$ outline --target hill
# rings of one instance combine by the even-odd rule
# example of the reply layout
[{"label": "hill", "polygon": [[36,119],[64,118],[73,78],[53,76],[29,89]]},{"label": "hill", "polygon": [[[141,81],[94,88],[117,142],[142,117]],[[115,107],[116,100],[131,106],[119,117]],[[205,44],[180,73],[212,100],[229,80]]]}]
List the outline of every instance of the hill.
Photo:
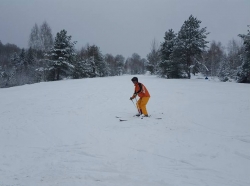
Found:
[{"label": "hill", "polygon": [[[161,79],[153,76],[138,76],[139,80],[144,83],[151,95],[147,108],[151,117],[142,119],[133,116],[136,112],[136,108],[129,99],[133,92],[134,86],[130,80],[133,76],[121,76],[76,80],[69,80],[28,85],[0,90],[0,182],[0,186],[56,186],[80,186],[84,185],[93,186],[125,186],[129,185],[140,186],[186,186],[190,185],[205,186],[246,186],[250,185],[250,114],[249,85],[245,84],[213,82],[202,79],[180,80]],[[118,116],[128,121],[120,122]]]}]

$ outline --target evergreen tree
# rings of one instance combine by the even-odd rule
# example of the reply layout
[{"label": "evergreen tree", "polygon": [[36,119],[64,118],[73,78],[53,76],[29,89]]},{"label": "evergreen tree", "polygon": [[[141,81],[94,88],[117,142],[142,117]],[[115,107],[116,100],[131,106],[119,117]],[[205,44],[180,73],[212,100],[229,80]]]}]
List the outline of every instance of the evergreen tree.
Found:
[{"label": "evergreen tree", "polygon": [[227,59],[229,64],[230,73],[230,77],[234,79],[237,79],[237,71],[240,66],[241,66],[242,62],[242,58],[244,51],[243,42],[242,44],[233,39],[234,40],[229,41],[227,49],[228,49]]},{"label": "evergreen tree", "polygon": [[95,66],[96,64],[96,72],[97,76],[102,77],[108,76],[109,72],[109,70],[108,65],[104,59],[104,58],[101,52],[100,51],[99,47],[95,46],[92,46],[92,50],[94,59],[93,58],[94,62]]},{"label": "evergreen tree", "polygon": [[12,72],[12,79],[15,79],[15,85],[19,85],[28,84],[34,82],[31,80],[32,78],[30,71],[31,73],[31,67],[29,63],[28,65],[27,56],[27,51],[24,50],[26,49],[22,49],[19,55],[15,56],[14,55],[13,62],[14,66],[13,71],[15,71],[14,76]]},{"label": "evergreen tree", "polygon": [[195,18],[191,15],[188,20],[185,21],[180,30],[178,34],[175,51],[176,50],[177,50],[180,57],[179,58],[182,63],[183,63],[184,67],[184,69],[189,79],[190,77],[191,79],[191,69],[194,64],[193,58],[201,58],[202,53],[203,51],[206,47],[207,41],[205,41],[206,38],[208,34],[206,31],[206,27],[200,29],[200,25],[201,21]]},{"label": "evergreen tree", "polygon": [[11,59],[11,66],[6,69],[5,72],[5,76],[6,74],[5,78],[6,78],[4,87],[6,87],[17,86],[18,84],[17,80],[18,68],[20,66],[20,62],[19,55],[15,52],[16,53],[12,54],[10,61]]},{"label": "evergreen tree", "polygon": [[8,76],[6,72],[6,68],[5,70],[1,65],[0,67],[0,88],[4,87],[5,85],[6,80]]},{"label": "evergreen tree", "polygon": [[32,48],[30,47],[27,52],[26,55],[26,60],[28,65],[35,65],[35,63],[36,59],[35,54]]},{"label": "evergreen tree", "polygon": [[87,50],[86,48],[87,54],[87,59],[91,65],[92,66],[92,70],[91,77],[103,77],[108,75],[109,73],[108,65],[104,59],[104,58],[101,52],[100,51],[99,47],[95,46],[97,45],[93,45],[91,46],[87,46]]},{"label": "evergreen tree", "polygon": [[37,78],[36,69],[35,71],[37,63],[36,60],[37,60],[35,54],[34,50],[31,48],[29,48],[26,53],[25,59],[27,67],[25,68],[27,69],[26,74],[28,77],[28,83],[30,83],[39,82]]},{"label": "evergreen tree", "polygon": [[107,63],[110,70],[109,73],[110,76],[115,76],[117,72],[116,71],[116,64],[117,66],[115,58],[112,54],[106,54],[104,58],[106,62]]},{"label": "evergreen tree", "polygon": [[[174,52],[176,41],[176,35],[172,29],[171,29],[166,32],[165,33],[164,42],[162,43],[161,50],[161,61],[159,65],[160,69],[160,73],[158,74],[162,77],[173,78],[179,78],[181,77],[180,72],[181,71],[180,68],[179,61],[177,60],[175,60]],[[175,53],[177,52],[176,50]]]},{"label": "evergreen tree", "polygon": [[97,70],[97,66],[95,61],[95,57],[93,56],[91,56],[87,58],[86,61],[89,65],[90,64],[92,70],[91,71],[90,76],[91,78],[99,76],[98,75]]},{"label": "evergreen tree", "polygon": [[78,79],[83,78],[87,78],[92,76],[92,69],[90,61],[87,59],[80,59],[82,60],[78,60],[75,64],[74,72],[73,74],[73,78]]},{"label": "evergreen tree", "polygon": [[235,39],[231,39],[233,40],[230,40],[227,47],[228,55],[229,65],[230,63],[230,68],[233,70],[237,70],[237,69],[242,63],[240,55],[244,52],[244,50],[243,43],[239,42],[238,43]]},{"label": "evergreen tree", "polygon": [[218,70],[217,71],[218,76],[221,81],[225,82],[229,80],[231,75],[230,63],[229,65],[228,60],[225,55],[220,61]]},{"label": "evergreen tree", "polygon": [[[240,83],[245,83],[250,82],[250,31],[249,29],[247,35],[240,34],[239,36],[243,39],[244,43],[244,50],[245,50],[243,55],[242,56],[242,64],[239,68],[237,74],[237,81]],[[249,25],[248,27],[250,27]]]},{"label": "evergreen tree", "polygon": [[61,78],[60,76],[66,77],[71,75],[71,73],[74,68],[72,64],[76,55],[74,48],[74,46],[76,42],[72,42],[71,40],[71,36],[67,36],[67,31],[65,30],[60,30],[62,31],[58,32],[56,36],[54,45],[47,55],[49,58],[49,62],[50,70],[51,74],[50,79],[54,80],[58,80]]},{"label": "evergreen tree", "polygon": [[75,60],[74,66],[75,66],[73,74],[73,78],[77,79],[89,77],[93,77],[92,59],[89,58],[88,52],[87,48],[83,48],[78,52],[76,62]]}]

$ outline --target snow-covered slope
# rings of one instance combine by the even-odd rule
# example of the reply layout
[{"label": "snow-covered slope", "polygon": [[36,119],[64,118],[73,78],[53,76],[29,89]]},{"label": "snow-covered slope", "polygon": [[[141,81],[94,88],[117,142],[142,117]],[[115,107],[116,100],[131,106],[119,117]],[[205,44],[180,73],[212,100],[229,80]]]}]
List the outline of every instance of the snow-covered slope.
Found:
[{"label": "snow-covered slope", "polygon": [[[140,81],[146,85],[151,95],[147,108],[152,117],[141,119],[132,116],[136,113],[135,107],[129,99],[133,92],[134,86],[130,80],[133,76],[113,77],[63,81],[43,83],[5,89],[0,89],[0,186],[102,186],[186,186],[190,185],[205,186],[250,186],[250,86],[246,84],[228,83],[221,83],[202,79],[180,80],[172,80],[162,79],[152,76],[138,76]],[[116,116],[129,120],[121,123]]]}]

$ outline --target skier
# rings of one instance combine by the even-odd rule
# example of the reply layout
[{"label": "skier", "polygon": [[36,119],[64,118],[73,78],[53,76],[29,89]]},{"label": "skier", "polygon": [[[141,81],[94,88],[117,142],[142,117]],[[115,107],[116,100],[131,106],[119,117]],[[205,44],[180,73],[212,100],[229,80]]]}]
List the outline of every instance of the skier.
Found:
[{"label": "skier", "polygon": [[138,82],[138,78],[136,77],[134,77],[130,80],[134,83],[135,89],[134,93],[132,97],[130,97],[130,100],[134,99],[138,95],[140,98],[137,102],[136,104],[139,112],[136,116],[141,116],[139,115],[144,114],[144,117],[148,117],[147,109],[146,108],[146,104],[148,103],[150,96],[150,95],[147,89],[142,83]]}]

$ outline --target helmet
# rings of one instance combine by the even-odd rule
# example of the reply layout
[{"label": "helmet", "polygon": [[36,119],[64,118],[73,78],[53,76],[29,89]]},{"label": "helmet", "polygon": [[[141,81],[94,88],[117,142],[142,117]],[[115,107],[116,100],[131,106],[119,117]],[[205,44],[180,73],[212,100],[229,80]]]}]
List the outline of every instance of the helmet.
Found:
[{"label": "helmet", "polygon": [[131,81],[135,81],[138,82],[138,78],[137,77],[133,77],[131,80]]}]

